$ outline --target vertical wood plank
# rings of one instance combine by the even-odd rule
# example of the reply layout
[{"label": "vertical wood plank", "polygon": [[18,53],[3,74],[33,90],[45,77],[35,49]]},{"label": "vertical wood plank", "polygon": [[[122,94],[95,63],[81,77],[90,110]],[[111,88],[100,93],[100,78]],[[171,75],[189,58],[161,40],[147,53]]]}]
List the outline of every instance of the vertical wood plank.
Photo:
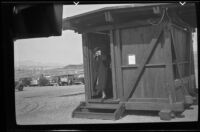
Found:
[{"label": "vertical wood plank", "polygon": [[123,98],[124,94],[122,82],[122,78],[121,63],[121,48],[120,43],[121,45],[120,40],[120,31],[121,30],[117,29],[115,31],[115,38],[116,42],[115,51],[116,55],[115,53],[116,59],[116,73],[117,87],[120,99],[121,100]]},{"label": "vertical wood plank", "polygon": [[[195,66],[194,59],[195,55],[194,57],[193,45],[192,34],[192,29],[190,29],[191,33],[190,32],[191,37],[190,38],[191,52],[191,75],[195,75]],[[196,86],[196,83],[195,84]]]},{"label": "vertical wood plank", "polygon": [[188,31],[189,36],[188,34],[189,38],[189,42],[188,42],[190,50],[188,51],[190,51],[189,54],[189,88],[192,89],[196,88],[196,84],[194,79],[194,82],[191,77],[193,77],[191,76],[196,74],[194,74],[194,70],[195,66],[194,68],[193,54],[193,45],[192,34],[192,30],[191,28],[189,33]]},{"label": "vertical wood plank", "polygon": [[89,71],[89,67],[88,52],[88,45],[87,34],[82,34],[82,44],[83,48],[82,46],[83,50],[83,58],[84,62],[83,60],[84,68],[85,83],[85,97],[86,103],[91,96],[90,93],[90,86]]},{"label": "vertical wood plank", "polygon": [[88,69],[89,74],[90,86],[89,87],[90,93],[90,98],[93,98],[91,96],[93,96],[94,92],[93,91],[94,87],[93,86],[94,82],[93,73],[93,57],[92,59],[93,55],[92,51],[93,52],[92,50],[93,48],[92,47],[93,43],[93,39],[96,39],[94,38],[95,36],[90,33],[88,33],[88,53],[89,67],[89,71]]},{"label": "vertical wood plank", "polygon": [[188,39],[189,49],[189,75],[190,77],[193,73],[192,74],[192,69],[194,69],[193,65],[191,64],[193,64],[192,60],[193,56],[193,50],[192,43],[193,45],[192,37],[192,33],[190,32],[188,32],[188,37],[189,41]]},{"label": "vertical wood plank", "polygon": [[189,80],[188,85],[188,89],[191,89],[192,88],[191,85],[192,87],[191,83],[192,85],[191,76],[191,69],[192,67],[191,66],[192,62],[191,64],[192,51],[191,53],[192,49],[191,51],[192,45],[191,41],[192,39],[192,34],[189,32],[187,32],[187,36],[188,36],[186,40],[188,41],[186,41],[187,43],[185,44],[189,45],[189,49],[186,49],[190,52],[187,54],[189,56],[187,57],[189,61],[188,70],[188,75],[186,76],[189,76],[189,79],[188,82]]},{"label": "vertical wood plank", "polygon": [[168,92],[168,96],[170,104],[171,103],[176,102],[176,96],[174,82],[173,70],[172,57],[172,49],[171,44],[172,46],[171,40],[172,42],[171,38],[172,40],[171,36],[172,37],[167,29],[166,31],[165,29],[165,61],[167,65],[166,66],[166,88]]},{"label": "vertical wood plank", "polygon": [[113,34],[114,36],[113,31],[114,30],[110,30],[110,50],[111,54],[109,55],[111,55],[111,59],[112,73],[112,79],[113,93],[113,99],[117,99],[117,95],[116,84],[116,74],[115,71],[116,73],[115,64],[115,57],[114,46],[114,42],[113,38],[114,40]]}]

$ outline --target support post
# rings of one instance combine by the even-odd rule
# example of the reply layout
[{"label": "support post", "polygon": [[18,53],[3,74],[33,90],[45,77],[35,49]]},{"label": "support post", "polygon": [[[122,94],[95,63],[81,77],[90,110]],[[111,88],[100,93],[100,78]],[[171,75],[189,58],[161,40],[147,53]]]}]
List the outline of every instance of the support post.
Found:
[{"label": "support post", "polygon": [[115,58],[114,45],[113,34],[113,30],[110,30],[110,50],[111,54],[110,52],[111,57],[111,61],[112,75],[112,79],[113,93],[113,99],[117,99],[117,95],[116,84],[116,73],[115,62]]},{"label": "support post", "polygon": [[121,63],[121,51],[120,36],[120,31],[121,30],[117,29],[115,31],[115,39],[114,39],[116,42],[115,50],[116,62],[116,75],[117,79],[116,77],[117,83],[117,90],[119,93],[120,100],[123,98],[124,94],[122,82],[122,78]]}]

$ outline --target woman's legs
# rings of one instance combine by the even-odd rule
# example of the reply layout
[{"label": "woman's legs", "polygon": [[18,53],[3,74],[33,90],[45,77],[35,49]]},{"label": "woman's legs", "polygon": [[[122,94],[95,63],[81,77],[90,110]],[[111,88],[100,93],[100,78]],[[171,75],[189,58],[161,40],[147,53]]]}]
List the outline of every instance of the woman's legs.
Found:
[{"label": "woman's legs", "polygon": [[107,69],[103,64],[100,66],[99,73],[97,79],[97,83],[98,81],[97,86],[97,93],[100,94],[101,93],[103,97],[101,98],[106,98],[106,93],[105,92],[107,80]]}]

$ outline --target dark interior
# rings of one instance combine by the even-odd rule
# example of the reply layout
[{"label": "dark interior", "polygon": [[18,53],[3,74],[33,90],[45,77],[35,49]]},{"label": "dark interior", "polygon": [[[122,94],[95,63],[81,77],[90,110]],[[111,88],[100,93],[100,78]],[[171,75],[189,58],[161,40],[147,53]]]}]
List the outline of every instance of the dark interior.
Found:
[{"label": "dark interior", "polygon": [[[92,42],[91,45],[92,57],[91,61],[92,59],[92,68],[93,74],[92,72],[93,76],[92,75],[93,84],[92,93],[96,92],[95,91],[95,74],[94,76],[96,69],[97,71],[97,66],[95,65],[95,61],[93,55],[95,54],[94,49],[98,47],[99,48],[103,49],[104,54],[106,54],[106,62],[105,66],[106,64],[107,77],[106,82],[105,80],[106,85],[105,89],[106,99],[109,99],[113,97],[112,79],[112,75],[111,62],[110,45],[110,37],[109,32],[97,32],[93,33],[90,33],[91,37],[90,37]],[[101,96],[99,97],[92,97],[92,99],[97,99],[103,97]],[[102,70],[101,72],[103,72]]]}]

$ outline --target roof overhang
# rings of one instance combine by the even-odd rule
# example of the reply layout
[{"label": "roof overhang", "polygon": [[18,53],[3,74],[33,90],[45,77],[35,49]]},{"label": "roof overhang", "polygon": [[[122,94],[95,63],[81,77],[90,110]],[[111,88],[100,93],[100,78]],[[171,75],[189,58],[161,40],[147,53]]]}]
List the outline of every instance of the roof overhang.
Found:
[{"label": "roof overhang", "polygon": [[165,8],[169,11],[174,12],[186,23],[192,27],[195,28],[197,25],[195,4],[193,3],[188,3],[182,6],[181,4],[177,3],[161,3],[159,4],[138,4],[122,6],[108,7],[88,12],[70,17],[64,18],[63,21],[63,30],[73,30],[79,32],[84,30],[82,29],[89,29],[95,27],[109,25],[113,25],[122,23],[130,21],[147,19],[152,18],[156,18],[160,17],[160,10]]}]

